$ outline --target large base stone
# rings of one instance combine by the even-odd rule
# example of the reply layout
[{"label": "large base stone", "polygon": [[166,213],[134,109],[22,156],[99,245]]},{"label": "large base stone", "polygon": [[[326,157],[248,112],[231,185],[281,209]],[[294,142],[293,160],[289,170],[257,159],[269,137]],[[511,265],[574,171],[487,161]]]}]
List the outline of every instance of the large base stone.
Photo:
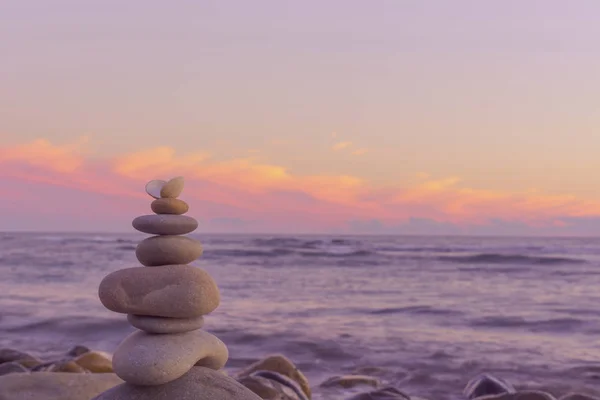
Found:
[{"label": "large base stone", "polygon": [[0,377],[0,400],[88,400],[97,395],[124,382],[114,374],[109,373],[97,374],[86,374],[55,372],[36,372],[34,373],[20,373],[7,375]]},{"label": "large base stone", "polygon": [[261,400],[261,398],[235,380],[219,372],[203,367],[193,367],[190,371],[178,379],[159,386],[137,386],[126,383],[114,387],[91,400],[215,400]]}]

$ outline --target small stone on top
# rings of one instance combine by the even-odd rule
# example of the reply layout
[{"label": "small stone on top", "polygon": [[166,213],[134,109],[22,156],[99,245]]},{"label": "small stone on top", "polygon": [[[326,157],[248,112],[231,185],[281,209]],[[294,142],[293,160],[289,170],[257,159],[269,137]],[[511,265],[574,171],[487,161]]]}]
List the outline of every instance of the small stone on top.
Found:
[{"label": "small stone on top", "polygon": [[183,190],[184,186],[184,178],[180,176],[170,180],[163,185],[160,191],[160,198],[176,198],[180,195]]}]

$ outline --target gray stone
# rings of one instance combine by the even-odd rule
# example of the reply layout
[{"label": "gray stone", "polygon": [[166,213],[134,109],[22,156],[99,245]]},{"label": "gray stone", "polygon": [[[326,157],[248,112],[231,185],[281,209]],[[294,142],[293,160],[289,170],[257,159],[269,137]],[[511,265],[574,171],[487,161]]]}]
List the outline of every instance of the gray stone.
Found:
[{"label": "gray stone", "polygon": [[0,364],[2,363],[14,361],[30,361],[36,363],[41,363],[41,361],[35,357],[27,353],[19,351],[14,349],[6,348],[2,348],[0,351]]},{"label": "gray stone", "polygon": [[149,266],[158,266],[174,264],[188,264],[196,260],[202,255],[203,249],[200,242],[185,236],[167,235],[162,236],[155,236],[142,240],[138,245],[136,249],[136,256],[142,265]]},{"label": "gray stone", "polygon": [[382,388],[368,392],[361,393],[351,397],[347,400],[410,400],[415,398],[410,396],[396,388],[391,386]]},{"label": "gray stone", "polygon": [[161,385],[174,380],[182,376],[194,366],[201,366],[216,370],[220,369],[226,364],[228,357],[228,350],[224,343],[214,335],[202,330],[191,331],[191,332],[167,335],[151,334],[141,331],[137,331],[128,336],[117,348],[113,356],[113,369],[120,378],[129,383],[136,385],[148,386]]},{"label": "gray stone", "polygon": [[181,193],[183,191],[185,182],[183,177],[179,176],[170,180],[163,185],[160,194],[161,198],[177,198]]},{"label": "gray stone", "polygon": [[5,375],[7,375],[13,373],[20,373],[29,372],[29,370],[17,362],[15,361],[11,361],[13,362],[8,362],[0,364],[0,376]]},{"label": "gray stone", "polygon": [[184,201],[179,199],[173,198],[161,198],[154,200],[151,204],[151,208],[154,213],[159,214],[166,214],[181,215],[187,213],[189,210],[189,205]]},{"label": "gray stone", "polygon": [[490,395],[482,396],[477,399],[486,400],[556,400],[554,396],[546,392],[534,390],[521,390],[511,393],[505,393]]},{"label": "gray stone", "polygon": [[573,392],[567,394],[560,397],[559,400],[599,400],[599,398],[594,396],[580,393]]},{"label": "gray stone", "polygon": [[262,400],[260,397],[233,379],[213,370],[202,367],[193,367],[190,371],[178,379],[159,386],[137,386],[126,383],[113,388],[99,395],[91,400]]},{"label": "gray stone", "polygon": [[293,362],[286,357],[280,354],[273,354],[250,365],[236,374],[240,378],[251,375],[258,371],[272,371],[285,376],[291,379],[297,383],[308,398],[312,397],[310,385],[305,375],[297,368]]},{"label": "gray stone", "polygon": [[120,313],[177,318],[192,318],[208,314],[218,307],[220,300],[219,290],[213,278],[203,269],[186,265],[171,265],[154,268],[138,267],[124,269],[113,272],[105,277],[99,285],[99,297],[103,305],[109,310]]},{"label": "gray stone", "polygon": [[188,332],[202,328],[205,319],[202,316],[193,318],[174,318],[158,317],[134,315],[130,314],[127,317],[130,324],[136,328],[149,333],[163,334]]},{"label": "gray stone", "polygon": [[34,373],[22,373],[6,375],[0,377],[0,400],[89,400],[95,396],[117,385],[124,382],[114,374],[79,374],[55,372],[38,372]]},{"label": "gray stone", "polygon": [[132,222],[132,226],[137,230],[144,233],[156,235],[180,235],[189,234],[198,228],[198,222],[194,218],[183,215],[143,215],[135,218]]},{"label": "gray stone", "polygon": [[297,382],[286,376],[273,371],[257,371],[250,375],[240,378],[239,382],[264,399],[275,400],[310,400],[300,387]]},{"label": "gray stone", "polygon": [[74,358],[91,351],[88,347],[80,345],[76,345],[71,348],[67,351],[66,356]]},{"label": "gray stone", "polygon": [[374,387],[378,387],[381,383],[379,379],[375,377],[364,375],[343,375],[341,376],[335,376],[328,379],[321,383],[320,386],[326,388],[336,387],[343,388],[352,388],[358,386],[365,385]]},{"label": "gray stone", "polygon": [[505,393],[513,393],[516,391],[514,387],[505,381],[488,374],[481,374],[468,382],[464,390],[464,394],[467,399],[472,400],[479,397],[490,395],[495,395]]}]

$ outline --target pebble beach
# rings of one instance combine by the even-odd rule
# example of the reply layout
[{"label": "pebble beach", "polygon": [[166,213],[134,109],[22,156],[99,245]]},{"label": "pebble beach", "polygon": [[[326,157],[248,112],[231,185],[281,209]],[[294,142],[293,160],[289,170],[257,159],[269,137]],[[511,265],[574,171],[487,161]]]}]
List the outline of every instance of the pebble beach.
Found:
[{"label": "pebble beach", "polygon": [[[232,375],[271,354],[284,354],[310,381],[313,399],[346,399],[357,393],[373,389],[367,385],[343,390],[320,385],[333,377],[355,374],[371,376],[412,396],[431,399],[461,399],[467,382],[484,372],[505,380],[519,389],[544,390],[556,397],[575,391],[594,395],[598,390],[600,347],[596,340],[600,327],[598,300],[600,245],[595,239],[549,239],[426,237],[247,236],[193,234],[204,246],[204,255],[194,263],[211,273],[221,290],[221,306],[205,318],[205,329],[223,341],[231,352],[225,370]],[[112,355],[120,341],[134,330],[125,317],[106,310],[98,300],[98,285],[106,274],[136,265],[135,247],[146,236],[139,234],[4,233],[0,237],[0,268],[4,278],[0,284],[0,347],[29,352],[45,360],[55,359],[77,344]]]}]

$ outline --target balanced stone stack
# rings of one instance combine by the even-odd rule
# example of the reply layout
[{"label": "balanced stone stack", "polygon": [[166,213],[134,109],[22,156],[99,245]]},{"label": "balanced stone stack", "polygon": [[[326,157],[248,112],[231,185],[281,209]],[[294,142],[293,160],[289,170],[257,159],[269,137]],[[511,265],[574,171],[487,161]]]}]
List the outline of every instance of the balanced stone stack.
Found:
[{"label": "balanced stone stack", "polygon": [[135,218],[132,224],[135,229],[141,232],[154,235],[140,242],[136,250],[137,258],[143,266],[116,271],[103,278],[99,288],[99,296],[102,303],[109,310],[127,315],[129,323],[138,330],[126,338],[118,347],[113,356],[113,371],[126,382],[97,396],[96,400],[137,399],[175,399],[182,400],[261,399],[233,379],[218,371],[225,366],[228,356],[228,350],[224,343],[215,336],[201,329],[204,322],[203,317],[216,309],[220,301],[219,290],[213,278],[204,270],[187,264],[199,258],[203,251],[200,242],[186,236],[197,228],[198,223],[194,218],[184,215],[189,209],[188,205],[178,198],[184,188],[184,178],[178,177],[167,181],[153,180],[146,185],[146,192],[155,199],[150,206],[155,215],[146,215]]}]

